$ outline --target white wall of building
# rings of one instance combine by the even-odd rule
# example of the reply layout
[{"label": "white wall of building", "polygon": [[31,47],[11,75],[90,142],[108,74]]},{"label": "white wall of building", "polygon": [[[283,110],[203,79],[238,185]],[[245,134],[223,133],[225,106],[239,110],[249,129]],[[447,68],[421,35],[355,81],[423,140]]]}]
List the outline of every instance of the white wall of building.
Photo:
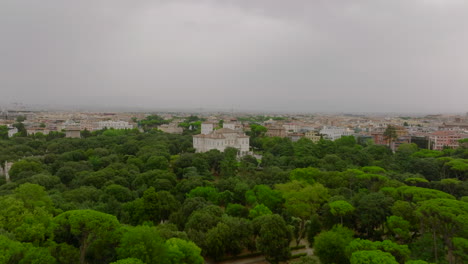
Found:
[{"label": "white wall of building", "polygon": [[210,134],[213,131],[214,127],[212,123],[202,123],[201,126],[201,134],[206,135]]},{"label": "white wall of building", "polygon": [[111,129],[109,128],[118,129],[132,129],[134,128],[133,125],[132,125],[125,121],[101,121],[99,122],[98,123],[98,129],[102,129],[106,128]]},{"label": "white wall of building", "polygon": [[320,134],[324,135],[325,138],[333,141],[342,137],[343,136],[347,136],[354,135],[354,131],[350,130],[346,128],[334,127],[324,127],[320,132]]}]

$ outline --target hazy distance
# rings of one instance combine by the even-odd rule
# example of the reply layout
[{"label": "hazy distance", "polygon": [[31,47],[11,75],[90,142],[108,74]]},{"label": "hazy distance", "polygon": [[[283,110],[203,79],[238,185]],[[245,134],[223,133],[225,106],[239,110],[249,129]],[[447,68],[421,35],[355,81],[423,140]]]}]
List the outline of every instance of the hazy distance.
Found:
[{"label": "hazy distance", "polygon": [[28,104],[113,107],[234,109],[239,110],[348,112],[467,112],[468,107],[468,0],[367,0],[351,1],[329,0],[159,0],[88,0],[72,1],[50,0],[1,0],[0,5],[0,104],[19,102]]}]

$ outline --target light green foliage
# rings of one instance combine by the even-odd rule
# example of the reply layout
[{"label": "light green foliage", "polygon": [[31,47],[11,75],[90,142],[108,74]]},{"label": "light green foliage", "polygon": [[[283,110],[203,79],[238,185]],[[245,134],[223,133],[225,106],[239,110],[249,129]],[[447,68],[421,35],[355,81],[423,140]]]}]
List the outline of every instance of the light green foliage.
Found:
[{"label": "light green foliage", "polygon": [[[278,210],[282,203],[283,203],[283,199],[282,194],[280,191],[276,190],[272,190],[269,186],[265,185],[256,185],[253,189],[246,192],[246,201],[253,205],[256,203],[259,204],[263,204],[269,208],[270,210],[274,211]],[[252,194],[255,200],[253,201],[251,195],[252,197]]]},{"label": "light green foliage", "polygon": [[47,248],[43,248],[35,247],[30,244],[26,244],[15,241],[4,236],[0,234],[0,263],[5,264],[13,263],[24,264],[56,264],[56,259],[52,256]]},{"label": "light green foliage", "polygon": [[260,216],[272,214],[271,210],[269,208],[262,204],[259,204],[254,207],[254,208],[249,211],[249,218],[253,219],[258,217]]},{"label": "light green foliage", "polygon": [[376,174],[382,174],[386,172],[386,170],[385,169],[378,166],[365,166],[361,168],[362,171],[367,173]]},{"label": "light green foliage", "polygon": [[309,217],[318,209],[320,205],[326,202],[329,198],[328,189],[322,185],[318,183],[311,185],[297,181],[293,181],[285,184],[278,184],[275,186],[282,194],[285,199],[285,208],[293,215],[304,219]]},{"label": "light green foliage", "polygon": [[264,136],[267,131],[267,128],[263,126],[254,123],[250,125],[251,130],[250,133],[252,137],[260,137]]},{"label": "light green foliage", "polygon": [[36,245],[38,245],[45,241],[48,236],[50,235],[50,231],[49,227],[51,226],[52,215],[42,208],[37,208],[32,211],[28,211],[24,212],[22,221],[18,227],[13,230],[17,240],[24,242],[30,242]]},{"label": "light green foliage", "polygon": [[435,158],[440,156],[444,154],[441,151],[425,149],[421,149],[411,155],[413,156],[411,157],[418,158]]},{"label": "light green foliage", "polygon": [[468,239],[466,238],[458,237],[454,237],[452,240],[454,247],[454,254],[457,262],[460,263],[468,263]]},{"label": "light green foliage", "polygon": [[115,262],[110,263],[112,264],[146,264],[139,259],[135,258],[124,258],[126,259],[122,259]]},{"label": "light green foliage", "polygon": [[284,206],[291,215],[300,219],[300,223],[296,226],[297,230],[296,242],[298,244],[301,239],[305,236],[306,226],[306,222],[317,210],[320,206],[329,199],[328,189],[319,183],[315,183],[314,185],[310,185],[304,182],[293,181],[285,184],[278,184],[275,186],[282,194],[285,200]]},{"label": "light green foliage", "polygon": [[168,250],[166,245],[161,237],[155,227],[145,226],[137,226],[135,227],[126,227],[119,244],[117,251],[119,258],[135,258],[139,259],[145,263],[165,263],[168,258]]},{"label": "light green foliage", "polygon": [[187,198],[201,197],[208,201],[213,202],[211,203],[217,204],[218,202],[219,197],[219,193],[217,189],[213,187],[208,187],[210,186],[206,187],[195,187],[197,188],[191,190],[187,195]]},{"label": "light green foliage", "polygon": [[406,262],[404,263],[406,264],[429,264],[429,263],[423,260],[410,260]]},{"label": "light green foliage", "polygon": [[400,240],[405,241],[409,239],[411,235],[410,232],[410,223],[399,216],[392,215],[392,216],[387,217],[387,226],[390,232],[392,232],[397,240]]},{"label": "light green foliage", "polygon": [[24,184],[15,190],[15,194],[14,197],[10,196],[0,197],[0,228],[14,234],[17,240],[24,242],[30,242],[37,245],[43,242],[49,234],[49,227],[51,222],[52,216],[47,209],[52,210],[51,202],[50,199],[44,191],[43,193],[43,187],[32,184]]},{"label": "light green foliage", "polygon": [[317,255],[322,263],[338,263],[343,264],[350,263],[345,253],[345,249],[348,244],[352,241],[353,237],[353,231],[346,228],[340,226],[336,226],[336,227],[329,231],[325,231],[321,233],[315,237],[314,248],[315,255]]},{"label": "light green foliage", "polygon": [[446,199],[455,199],[455,197],[451,195],[444,192],[432,189],[425,188],[413,186],[402,186],[396,189],[402,201],[403,200],[411,201],[415,202],[419,202],[431,199],[441,198]]},{"label": "light green foliage", "polygon": [[23,245],[19,242],[10,239],[3,235],[0,235],[0,263],[6,263],[4,264],[11,263],[18,263],[21,259],[23,255],[24,250],[25,250]]},{"label": "light green foliage", "polygon": [[390,253],[399,263],[403,263],[409,258],[410,252],[407,245],[400,245],[388,240],[381,241],[377,241],[371,242],[373,241],[359,239],[355,239],[349,243],[349,244],[346,248],[346,253],[349,257],[355,252],[361,251],[372,250],[378,250]]},{"label": "light green foliage", "polygon": [[380,251],[381,250],[364,250],[362,251],[357,251],[352,254],[350,261],[351,264],[398,264],[398,263],[392,255],[388,253]]},{"label": "light green foliage", "polygon": [[201,256],[201,250],[195,243],[177,238],[171,238],[165,242],[167,247],[170,264],[200,264],[204,263],[204,259]]},{"label": "light green foliage", "polygon": [[313,168],[309,167],[310,168],[299,168],[295,169],[290,172],[290,177],[291,181],[304,181],[310,184],[314,184],[315,183],[315,179],[317,175],[321,173],[317,168]]},{"label": "light green foliage", "polygon": [[10,196],[0,197],[0,228],[8,231],[12,231],[17,227],[21,225],[21,224],[24,219],[24,215],[27,210],[24,206],[24,203]]},{"label": "light green foliage", "polygon": [[35,184],[26,183],[21,185],[15,189],[15,197],[23,202],[24,206],[29,209],[33,209],[37,207],[42,207],[48,210],[52,210],[53,204],[52,206],[52,201],[42,186]]},{"label": "light green foliage", "polygon": [[55,258],[51,255],[48,249],[44,247],[38,247],[26,246],[26,252],[25,252],[23,257],[19,263],[20,264],[53,264],[57,263]]},{"label": "light green foliage", "polygon": [[346,201],[345,201],[340,200],[336,201],[329,203],[330,208],[330,212],[335,216],[339,216],[341,220],[341,224],[343,224],[343,216],[347,215],[353,212],[355,209],[351,204]]},{"label": "light green foliage", "polygon": [[464,172],[468,171],[468,160],[466,159],[455,159],[446,163],[446,165],[450,166],[452,170],[458,171],[460,172]]}]

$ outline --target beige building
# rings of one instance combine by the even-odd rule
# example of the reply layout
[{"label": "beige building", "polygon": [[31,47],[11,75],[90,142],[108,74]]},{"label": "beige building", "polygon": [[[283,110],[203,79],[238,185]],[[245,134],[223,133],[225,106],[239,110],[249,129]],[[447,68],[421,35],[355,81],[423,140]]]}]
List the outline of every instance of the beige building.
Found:
[{"label": "beige building", "polygon": [[287,136],[287,132],[286,129],[282,126],[268,126],[267,129],[266,136],[273,137],[282,137],[282,138]]},{"label": "beige building", "polygon": [[183,128],[178,126],[178,124],[166,124],[159,126],[158,129],[166,133],[175,134],[182,134],[183,132]]},{"label": "beige building", "polygon": [[305,133],[304,137],[311,140],[312,142],[317,143],[321,138],[320,134],[314,131],[309,131]]},{"label": "beige building", "polygon": [[65,133],[65,137],[68,138],[81,138],[81,132],[80,128],[76,127],[69,127],[65,129],[64,128]]}]

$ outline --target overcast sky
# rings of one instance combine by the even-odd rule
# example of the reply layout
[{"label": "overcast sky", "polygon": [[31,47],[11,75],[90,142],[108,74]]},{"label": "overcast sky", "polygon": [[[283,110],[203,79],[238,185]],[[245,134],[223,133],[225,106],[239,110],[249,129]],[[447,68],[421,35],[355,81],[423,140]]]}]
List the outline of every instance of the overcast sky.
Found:
[{"label": "overcast sky", "polygon": [[0,0],[0,103],[13,102],[70,105],[135,106],[141,107],[220,108],[240,110],[297,111],[402,112],[468,112],[468,0],[222,0],[84,0],[74,1],[52,0]]}]

